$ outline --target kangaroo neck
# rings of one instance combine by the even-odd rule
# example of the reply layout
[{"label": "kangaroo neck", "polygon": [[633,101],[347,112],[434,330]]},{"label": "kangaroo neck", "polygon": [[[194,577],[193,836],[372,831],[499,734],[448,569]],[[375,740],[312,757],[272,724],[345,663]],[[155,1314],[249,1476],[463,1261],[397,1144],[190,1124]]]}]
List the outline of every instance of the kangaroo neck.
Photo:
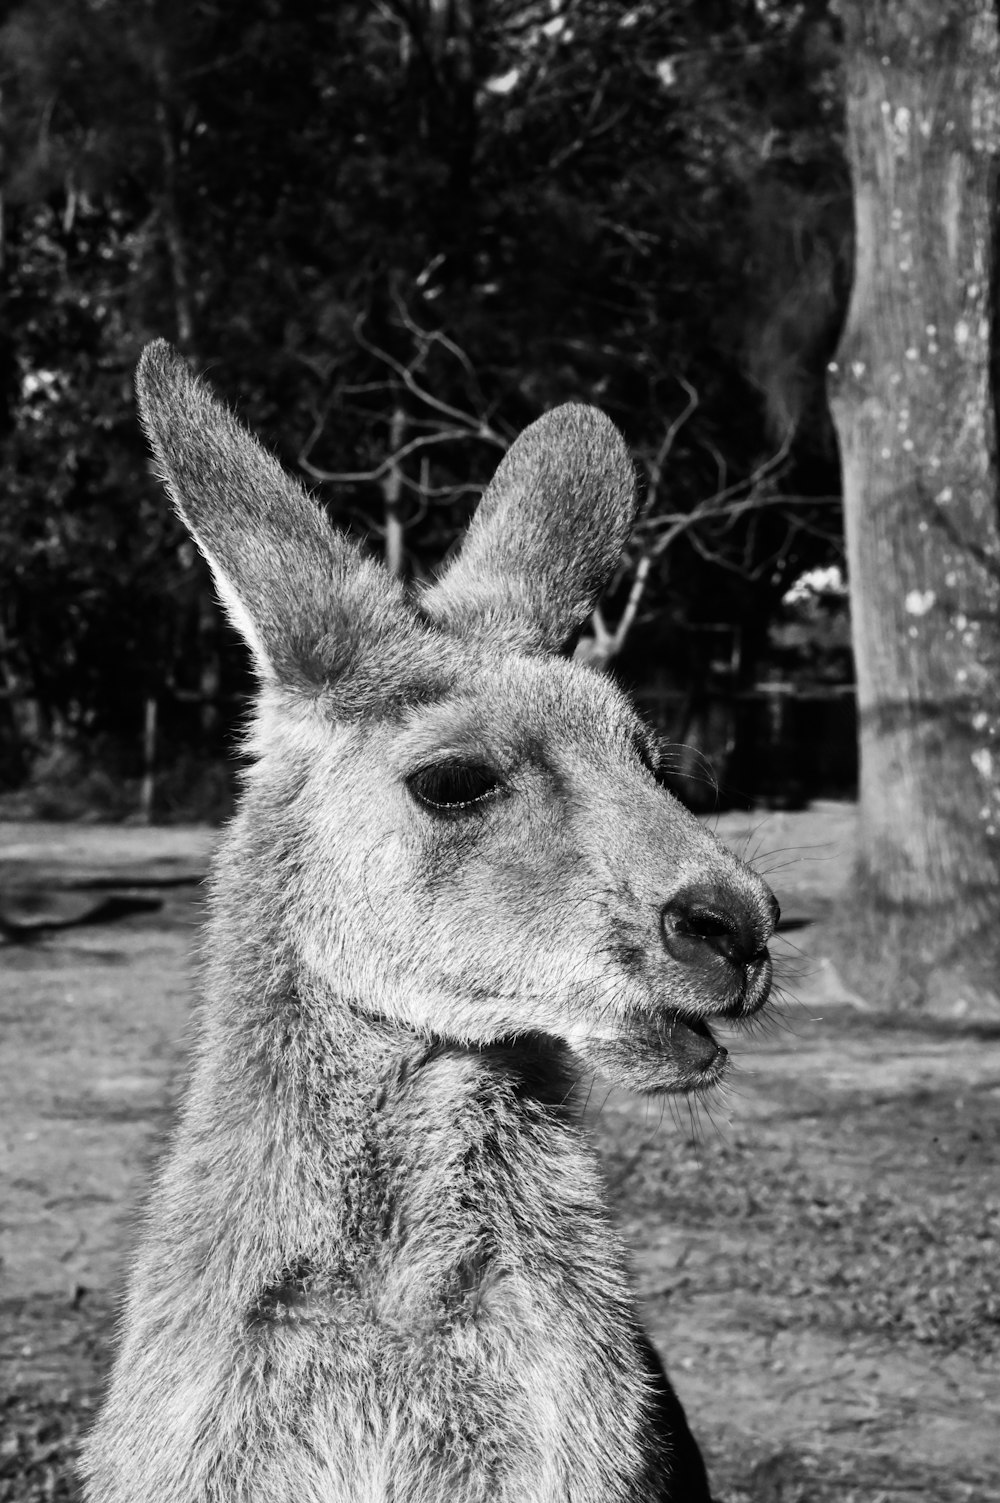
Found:
[{"label": "kangaroo neck", "polygon": [[280,946],[266,979],[218,964],[211,977],[195,1074],[195,1094],[200,1073],[211,1074],[216,1104],[227,1104],[251,1131],[276,1134],[289,1143],[325,1142],[332,1153],[350,1144],[359,1123],[369,1122],[376,1130],[402,1113],[412,1128],[414,1116],[443,1111],[458,1128],[465,1109],[482,1110],[491,1099],[502,1100],[510,1109],[567,1126],[579,1116],[575,1062],[563,1042],[539,1033],[526,1033],[479,1044],[451,1040],[372,1013],[357,1000],[297,975],[293,961],[281,958]]}]

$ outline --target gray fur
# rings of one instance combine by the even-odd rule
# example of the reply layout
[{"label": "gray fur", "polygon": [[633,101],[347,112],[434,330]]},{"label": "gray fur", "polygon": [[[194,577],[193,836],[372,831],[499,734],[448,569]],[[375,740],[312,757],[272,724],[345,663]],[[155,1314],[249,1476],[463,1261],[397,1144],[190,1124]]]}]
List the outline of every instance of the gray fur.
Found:
[{"label": "gray fur", "polygon": [[599,409],[568,403],[544,415],[526,429],[506,455],[478,507],[459,555],[428,595],[424,604],[432,619],[467,638],[475,635],[489,638],[495,645],[523,651],[557,651],[591,613],[620,559],[634,520],[636,492],[633,466],[620,433]]},{"label": "gray fur", "polygon": [[[644,1090],[697,1090],[717,1079],[725,1059],[683,1022],[763,1003],[771,900],[762,883],[660,789],[643,761],[644,730],[611,682],[554,654],[585,615],[617,561],[632,518],[633,486],[623,443],[604,417],[585,408],[561,409],[530,429],[503,463],[460,556],[418,606],[349,543],[161,343],[146,350],[137,380],[144,421],[175,502],[210,559],[222,595],[254,651],[262,683],[253,740],[256,758],[213,874],[201,1028],[186,1103],[147,1209],[109,1393],[84,1457],[88,1503],[701,1503],[708,1493],[678,1405],[650,1365],[627,1268],[577,1102],[576,1081],[593,1064]],[[685,929],[665,945],[665,913],[695,883],[745,926],[756,982]],[[444,760],[492,767],[499,787],[471,811],[433,812],[413,793],[413,773]]]}]

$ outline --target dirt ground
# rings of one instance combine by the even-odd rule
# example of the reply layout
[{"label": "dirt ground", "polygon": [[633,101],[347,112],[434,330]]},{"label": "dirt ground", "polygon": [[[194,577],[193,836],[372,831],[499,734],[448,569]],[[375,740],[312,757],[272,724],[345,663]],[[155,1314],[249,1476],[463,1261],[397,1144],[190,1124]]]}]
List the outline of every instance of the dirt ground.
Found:
[{"label": "dirt ground", "polygon": [[[849,996],[824,950],[824,916],[849,870],[854,818],[851,807],[832,805],[794,814],[723,817],[719,833],[767,872],[791,926],[775,947],[781,997],[769,1028],[731,1042],[738,1064],[729,1093],[692,1115],[594,1086],[590,1106],[648,1318],[707,1457],[720,1503],[997,1503],[1000,1483],[1000,1027],[991,1023],[898,1021],[885,998]],[[215,831],[0,823],[0,1115],[4,1156],[0,1227],[0,1503],[76,1498],[72,1459],[107,1372],[135,1212],[182,1077],[203,876]]]}]

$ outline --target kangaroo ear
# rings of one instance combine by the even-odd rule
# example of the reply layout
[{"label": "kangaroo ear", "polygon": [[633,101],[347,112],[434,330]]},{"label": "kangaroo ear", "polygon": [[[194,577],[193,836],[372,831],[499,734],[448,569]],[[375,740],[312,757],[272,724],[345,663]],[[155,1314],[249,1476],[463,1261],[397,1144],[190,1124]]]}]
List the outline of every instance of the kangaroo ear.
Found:
[{"label": "kangaroo ear", "polygon": [[145,347],[137,372],[136,389],[143,422],[169,494],[209,564],[226,611],[250,647],[261,678],[348,690],[347,714],[368,694],[384,704],[393,698],[393,681],[414,674],[414,637],[426,637],[396,582],[345,535],[332,529],[318,506],[190,371],[182,358],[162,339]]},{"label": "kangaroo ear", "polygon": [[636,515],[635,471],[623,439],[614,424],[596,408],[568,403],[541,417],[521,434],[503,459],[474,516],[459,555],[425,596],[422,608],[436,624],[461,635],[480,635],[521,651],[558,651],[591,612],[619,561]]}]

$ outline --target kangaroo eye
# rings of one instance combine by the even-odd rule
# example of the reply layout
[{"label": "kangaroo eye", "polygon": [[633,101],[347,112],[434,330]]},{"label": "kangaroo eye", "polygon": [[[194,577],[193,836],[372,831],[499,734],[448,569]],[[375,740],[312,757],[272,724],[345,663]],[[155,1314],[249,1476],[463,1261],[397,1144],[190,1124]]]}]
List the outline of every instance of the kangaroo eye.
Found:
[{"label": "kangaroo eye", "polygon": [[453,761],[443,761],[417,770],[406,779],[408,790],[417,801],[433,811],[449,814],[461,813],[478,807],[502,790],[501,781],[494,770],[482,764]]}]

